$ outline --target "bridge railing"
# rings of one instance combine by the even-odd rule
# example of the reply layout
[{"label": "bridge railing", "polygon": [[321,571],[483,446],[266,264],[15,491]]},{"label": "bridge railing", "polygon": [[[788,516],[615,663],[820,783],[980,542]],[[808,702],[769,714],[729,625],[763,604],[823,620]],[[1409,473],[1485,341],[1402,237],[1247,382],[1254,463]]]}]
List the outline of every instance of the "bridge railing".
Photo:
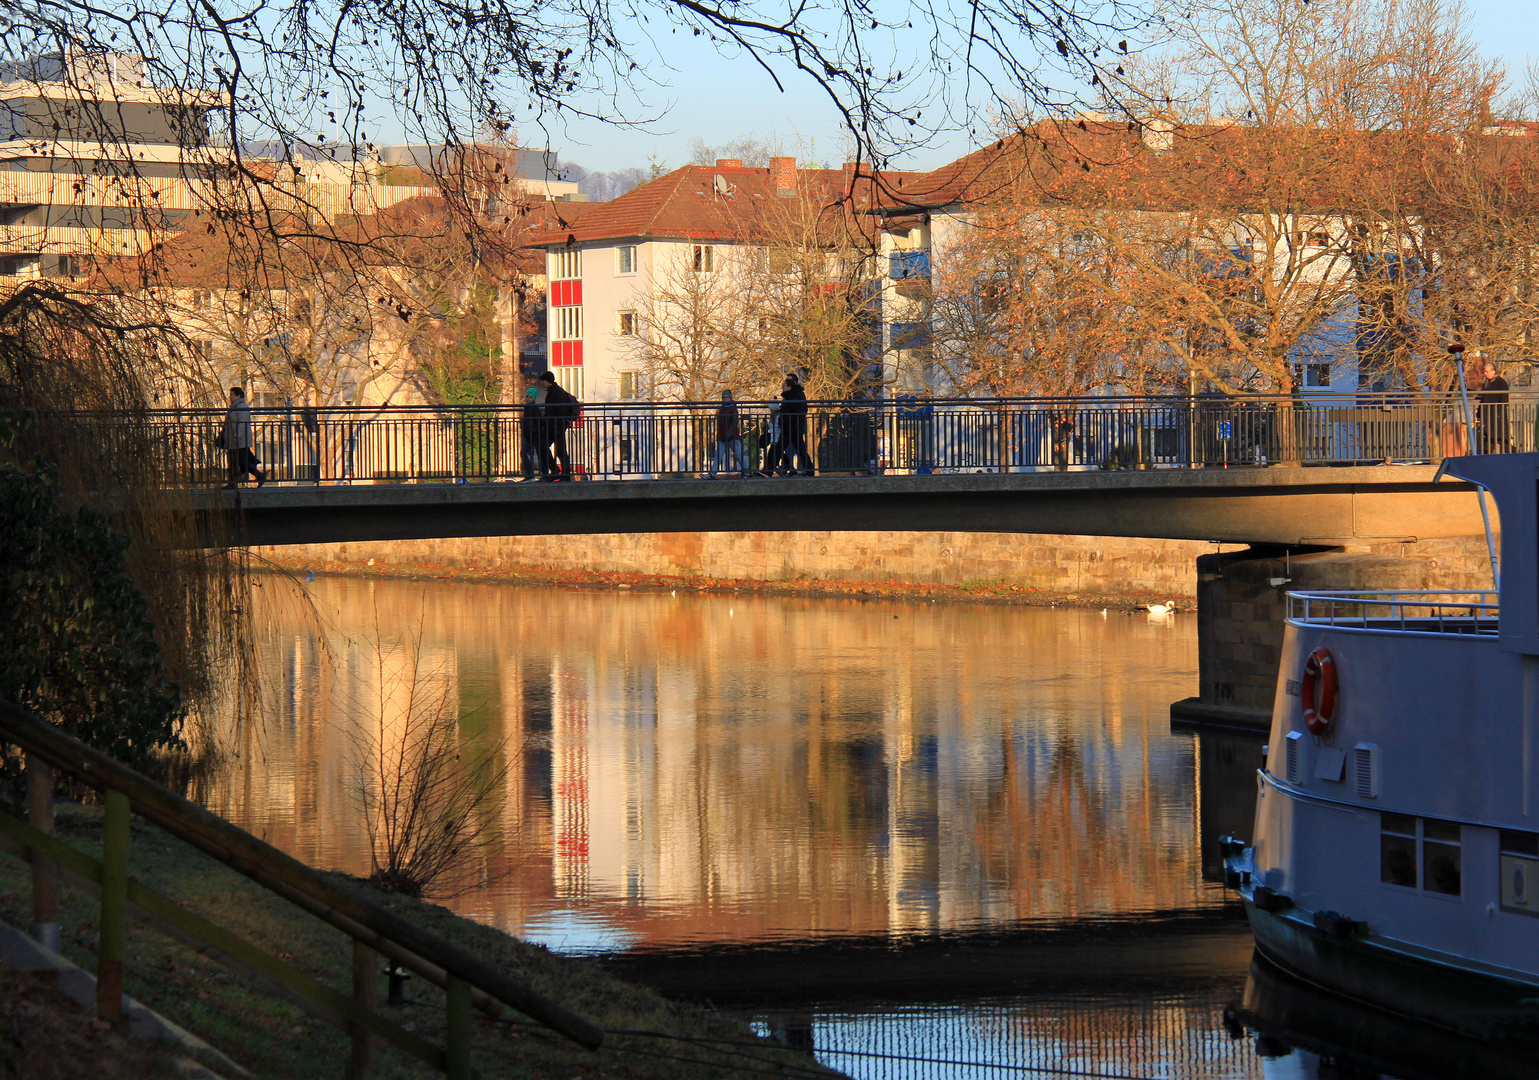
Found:
[{"label": "bridge railing", "polygon": [[[252,409],[251,446],[268,480],[282,483],[457,482],[539,478],[557,469],[564,448],[574,478],[645,479],[783,471],[912,475],[1063,470],[1256,467],[1282,463],[1343,465],[1388,462],[1430,462],[1460,454],[1534,449],[1536,402],[1475,405],[1475,431],[1469,431],[1456,396],[1385,393],[1340,395],[846,400],[808,402],[805,415],[783,414],[775,402],[738,402],[735,423],[719,416],[719,402],[584,403],[573,416],[541,415],[522,406],[279,408]],[[223,410],[156,410],[131,417],[89,412],[70,417],[105,453],[152,453],[156,468],[174,487],[223,483],[229,467]]]}]

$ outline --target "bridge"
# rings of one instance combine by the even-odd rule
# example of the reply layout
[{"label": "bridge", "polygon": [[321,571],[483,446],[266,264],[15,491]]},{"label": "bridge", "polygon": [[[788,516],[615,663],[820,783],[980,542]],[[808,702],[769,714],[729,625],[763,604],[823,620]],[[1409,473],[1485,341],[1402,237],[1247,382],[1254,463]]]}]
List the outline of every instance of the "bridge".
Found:
[{"label": "bridge", "polygon": [[[188,489],[199,512],[228,523],[237,509],[238,535],[255,544],[604,532],[734,530],[951,530],[1102,535],[1320,547],[1467,535],[1481,531],[1478,503],[1467,485],[1432,483],[1442,453],[1533,449],[1534,403],[1480,406],[1471,434],[1459,402],[1445,395],[1345,395],[841,400],[809,402],[805,416],[780,415],[775,402],[742,402],[725,418],[716,403],[615,403],[571,407],[571,416],[540,406],[285,408],[253,410],[248,440],[270,482],[259,490],[219,491],[226,472],[225,415],[219,410],[164,410],[136,416],[72,416],[108,457],[149,455],[169,486]],[[817,476],[739,479],[775,465],[776,449],[804,445],[798,466]],[[575,484],[524,483],[552,469],[551,443],[565,443]]]},{"label": "bridge", "polygon": [[538,483],[386,484],[197,491],[195,505],[251,545],[276,545],[381,540],[607,533],[783,530],[876,531],[939,530],[1124,536],[1309,547],[1345,546],[1471,535],[1482,529],[1476,495],[1465,483],[1433,483],[1433,465],[1355,467],[1291,467],[1191,470],[1000,473],[915,476],[823,476],[789,479],[661,479],[644,482],[613,480],[558,484]]},{"label": "bridge", "polygon": [[[1174,715],[1209,723],[1264,725],[1275,693],[1286,589],[1419,589],[1432,584],[1426,562],[1341,549],[1482,533],[1480,497],[1468,483],[1435,481],[1442,456],[1535,450],[1536,409],[1532,401],[1482,405],[1471,415],[1449,395],[1314,394],[1310,396],[811,401],[804,415],[779,413],[774,402],[745,402],[723,415],[716,403],[626,403],[584,406],[565,416],[539,407],[258,409],[241,440],[256,450],[268,483],[225,490],[228,423],[217,409],[71,418],[108,462],[142,456],[205,522],[204,538],[263,545],[598,533],[737,531],[950,531],[1091,535],[1225,542],[1250,549],[1198,557],[1200,695],[1172,706]],[[766,476],[793,445],[805,476]],[[570,458],[562,483],[548,483],[553,447]]]}]

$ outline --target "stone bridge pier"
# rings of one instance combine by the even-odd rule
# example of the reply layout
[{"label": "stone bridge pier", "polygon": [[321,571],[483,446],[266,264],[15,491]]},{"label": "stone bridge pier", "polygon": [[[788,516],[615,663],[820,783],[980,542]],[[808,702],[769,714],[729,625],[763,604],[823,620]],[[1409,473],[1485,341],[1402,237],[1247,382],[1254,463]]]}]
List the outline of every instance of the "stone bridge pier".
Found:
[{"label": "stone bridge pier", "polygon": [[1287,591],[1360,590],[1427,590],[1432,569],[1427,561],[1350,549],[1323,549],[1257,545],[1244,550],[1202,555],[1197,560],[1199,695],[1171,705],[1172,721],[1264,730],[1269,726],[1274,701],[1287,607]]}]

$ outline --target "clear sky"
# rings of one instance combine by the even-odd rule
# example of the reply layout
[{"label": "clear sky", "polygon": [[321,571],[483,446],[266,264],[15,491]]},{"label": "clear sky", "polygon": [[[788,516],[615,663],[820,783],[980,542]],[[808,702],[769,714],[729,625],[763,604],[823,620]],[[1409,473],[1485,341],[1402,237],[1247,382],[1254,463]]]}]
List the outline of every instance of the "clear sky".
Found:
[{"label": "clear sky", "polygon": [[[667,59],[653,59],[646,68],[651,77],[664,85],[643,92],[658,117],[644,129],[617,128],[592,120],[576,120],[549,130],[550,145],[562,158],[595,170],[610,171],[647,164],[650,156],[672,167],[688,163],[691,141],[697,137],[714,146],[743,137],[780,140],[787,151],[805,160],[811,155],[826,164],[843,161],[845,142],[833,110],[809,79],[792,80],[781,93],[762,70],[741,59],[722,59],[701,40],[679,34],[663,41]],[[1511,80],[1520,82],[1530,61],[1539,61],[1539,0],[1469,0],[1472,34],[1487,56],[1505,61]],[[900,163],[909,168],[934,168],[968,152],[975,144],[965,131],[947,133],[927,150],[912,155]],[[527,127],[519,132],[523,144],[536,146],[543,140],[540,130]]]}]

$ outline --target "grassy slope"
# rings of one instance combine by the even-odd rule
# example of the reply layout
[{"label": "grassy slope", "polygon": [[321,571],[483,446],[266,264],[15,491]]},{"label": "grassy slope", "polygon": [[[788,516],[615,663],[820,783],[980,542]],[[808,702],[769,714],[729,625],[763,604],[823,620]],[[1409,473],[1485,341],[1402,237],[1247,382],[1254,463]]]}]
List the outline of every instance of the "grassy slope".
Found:
[{"label": "grassy slope", "polygon": [[[202,1037],[258,1076],[276,1078],[342,1076],[348,1050],[347,1037],[339,1030],[145,926],[131,923],[125,967],[128,993]],[[350,987],[350,948],[346,936],[149,824],[134,819],[129,873],[137,880],[346,993]],[[615,980],[591,962],[561,957],[427,903],[379,893],[338,874],[339,879],[435,933],[523,979],[540,992],[611,1029],[660,1031],[697,1038],[753,1040],[741,1023],[697,1008],[671,1003],[651,991]],[[478,1015],[473,1063],[483,1077],[717,1077],[761,1074],[766,1067],[780,1075],[838,1075],[817,1068],[810,1059],[764,1042],[733,1059],[696,1043],[615,1037],[594,1054],[521,1021],[491,1023]],[[66,883],[63,888],[62,949],[75,962],[93,971],[97,904],[94,894]],[[416,978],[407,984],[407,1005],[379,1011],[440,1045],[444,1026],[442,991]],[[30,923],[30,870],[13,857],[0,853],[0,917],[20,928]],[[81,850],[100,856],[101,817],[93,808],[60,807],[58,835]],[[425,1067],[385,1047],[378,1052],[379,1077],[431,1075]],[[658,1054],[691,1058],[688,1062],[661,1058]],[[730,1067],[752,1062],[751,1073]]]}]

